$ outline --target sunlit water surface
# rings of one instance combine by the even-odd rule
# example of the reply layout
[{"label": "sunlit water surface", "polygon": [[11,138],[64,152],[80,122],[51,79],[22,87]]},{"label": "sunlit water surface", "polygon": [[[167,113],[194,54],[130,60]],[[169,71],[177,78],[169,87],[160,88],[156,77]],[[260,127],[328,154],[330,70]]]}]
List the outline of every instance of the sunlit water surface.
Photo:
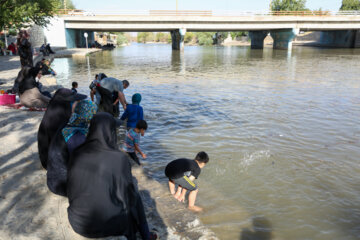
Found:
[{"label": "sunlit water surface", "polygon": [[199,215],[202,221],[222,239],[319,239],[323,240],[336,239],[360,240],[360,50],[348,49],[317,49],[305,47],[297,47],[291,52],[267,48],[263,50],[251,50],[247,47],[185,47],[184,53],[172,52],[169,45],[134,45],[91,55],[88,66],[85,58],[54,59],[54,67],[58,73],[58,81],[69,87],[72,81],[79,81],[80,92],[88,93],[89,80],[96,73],[102,72],[120,79],[129,79],[130,87],[124,91],[129,102],[133,93],[142,93],[142,105],[150,127],[141,141],[141,147],[148,156],[145,166],[152,176],[167,185],[163,170],[169,161],[182,157],[193,158],[198,151],[206,151],[210,157],[210,162],[203,170],[198,180],[199,190],[197,204],[205,208],[205,212]]}]

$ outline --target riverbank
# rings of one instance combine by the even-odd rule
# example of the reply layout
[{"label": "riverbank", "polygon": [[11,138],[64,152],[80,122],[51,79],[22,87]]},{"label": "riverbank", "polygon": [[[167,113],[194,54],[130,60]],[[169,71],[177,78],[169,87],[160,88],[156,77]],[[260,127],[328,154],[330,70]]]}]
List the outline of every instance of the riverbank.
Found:
[{"label": "riverbank", "polygon": [[[21,67],[20,62],[20,56],[12,56],[6,55],[8,56],[0,56],[0,89],[8,90],[12,87],[15,79]],[[88,54],[94,53],[95,52],[102,51],[102,49],[92,48],[88,49],[80,48],[69,49],[59,48],[53,48],[56,53],[46,57],[50,59],[53,58],[76,57],[84,57]],[[41,81],[44,85],[55,84],[56,86],[56,78],[47,75],[42,77]],[[39,61],[43,58],[42,54],[34,55],[34,63]]]},{"label": "riverbank", "polygon": [[[66,211],[68,204],[67,198],[62,197],[52,194],[48,189],[46,183],[46,172],[42,168],[38,158],[37,143],[37,131],[44,112],[30,111],[26,109],[10,109],[5,106],[0,106],[0,137],[2,144],[0,152],[0,239],[77,239],[85,239],[74,232],[69,224]],[[213,232],[203,226],[196,215],[186,209],[185,205],[178,202],[171,196],[164,185],[148,177],[142,168],[133,168],[134,180],[137,184],[140,193],[143,200],[150,229],[155,229],[160,239],[217,239]],[[5,56],[0,58],[1,88],[6,90],[11,88],[20,68],[19,56]],[[43,82],[46,90],[53,91],[60,87],[52,81]],[[113,237],[108,239],[125,239]]]}]

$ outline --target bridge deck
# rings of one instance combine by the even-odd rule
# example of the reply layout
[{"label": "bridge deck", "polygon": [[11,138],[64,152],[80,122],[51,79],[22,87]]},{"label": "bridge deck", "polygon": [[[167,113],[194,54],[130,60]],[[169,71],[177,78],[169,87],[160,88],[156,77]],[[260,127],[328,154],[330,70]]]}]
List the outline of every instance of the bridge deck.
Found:
[{"label": "bridge deck", "polygon": [[261,16],[200,16],[196,15],[178,16],[153,16],[149,15],[145,16],[135,15],[117,15],[73,16],[65,15],[61,17],[64,19],[66,28],[100,31],[168,31],[181,28],[185,28],[189,31],[229,31],[252,30],[263,30],[282,29],[297,28],[301,30],[339,30],[360,29],[360,15],[321,15],[312,16],[308,15],[300,16],[275,16],[271,15]]}]

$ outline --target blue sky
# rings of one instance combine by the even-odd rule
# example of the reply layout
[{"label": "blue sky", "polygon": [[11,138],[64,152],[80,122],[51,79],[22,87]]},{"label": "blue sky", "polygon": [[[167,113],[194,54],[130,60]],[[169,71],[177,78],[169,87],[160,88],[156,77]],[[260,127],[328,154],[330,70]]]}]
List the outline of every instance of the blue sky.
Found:
[{"label": "blue sky", "polygon": [[[72,0],[76,7],[76,8],[94,12],[104,10],[109,10],[113,11],[120,10],[176,10],[176,0],[95,0]],[[199,0],[178,0],[179,10],[228,10],[251,11],[255,11],[268,10],[269,6],[270,0]],[[306,5],[309,9],[319,9],[320,7],[324,10],[337,10],[340,8],[342,0],[307,0]]]}]

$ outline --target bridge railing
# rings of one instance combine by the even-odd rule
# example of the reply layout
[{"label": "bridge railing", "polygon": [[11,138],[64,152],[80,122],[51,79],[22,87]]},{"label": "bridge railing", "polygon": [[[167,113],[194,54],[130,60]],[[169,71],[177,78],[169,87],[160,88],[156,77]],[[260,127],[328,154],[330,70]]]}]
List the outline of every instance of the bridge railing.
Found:
[{"label": "bridge railing", "polygon": [[253,11],[249,11],[241,12],[243,11],[217,10],[219,11],[214,11],[212,12],[212,16],[220,16],[224,17],[225,16],[233,17],[240,16],[360,16],[360,11]]},{"label": "bridge railing", "polygon": [[104,15],[109,16],[189,16],[212,17],[218,17],[257,16],[295,16],[299,17],[304,16],[355,16],[360,16],[360,11],[248,11],[214,10],[215,11],[207,10],[202,11],[198,10],[130,10],[108,11],[87,11],[76,9],[61,9],[56,12],[60,15],[75,16],[100,16]]},{"label": "bridge railing", "polygon": [[150,10],[149,13],[149,15],[154,16],[212,16],[212,11],[205,11],[187,10]]}]

